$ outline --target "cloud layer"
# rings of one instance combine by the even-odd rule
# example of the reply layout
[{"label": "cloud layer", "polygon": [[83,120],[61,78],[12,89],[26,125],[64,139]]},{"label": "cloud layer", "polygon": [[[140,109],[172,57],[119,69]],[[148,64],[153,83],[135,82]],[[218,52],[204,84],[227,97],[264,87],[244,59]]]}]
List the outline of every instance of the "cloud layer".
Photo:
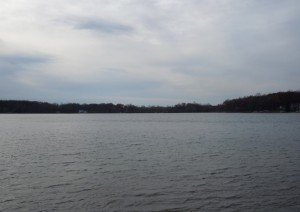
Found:
[{"label": "cloud layer", "polygon": [[143,104],[148,105],[165,104],[174,104],[180,102],[220,103],[226,99],[258,93],[264,93],[291,90],[299,90],[300,74],[300,2],[295,0],[278,1],[198,0],[152,0],[148,1],[128,0],[88,0],[84,1],[74,0],[26,0],[2,1],[0,11],[0,99],[18,99],[41,100],[55,102],[103,102]]}]

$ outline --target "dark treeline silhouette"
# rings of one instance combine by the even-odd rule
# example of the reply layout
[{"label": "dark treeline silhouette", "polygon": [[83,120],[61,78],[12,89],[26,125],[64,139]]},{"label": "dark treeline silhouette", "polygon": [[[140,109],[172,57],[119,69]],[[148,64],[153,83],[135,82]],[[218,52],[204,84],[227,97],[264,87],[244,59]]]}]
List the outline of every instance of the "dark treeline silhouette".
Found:
[{"label": "dark treeline silhouette", "polygon": [[232,112],[295,112],[299,112],[300,108],[300,92],[298,91],[296,92],[290,91],[286,92],[281,92],[263,95],[258,94],[254,96],[250,96],[237,99],[230,100],[226,100],[223,104],[219,106],[219,111]]},{"label": "dark treeline silhouette", "polygon": [[258,95],[223,101],[225,102],[219,105],[213,106],[209,104],[204,105],[196,103],[182,103],[172,106],[137,106],[129,104],[129,105],[107,103],[97,104],[80,104],[76,103],[58,104],[52,104],[45,102],[30,101],[10,100],[0,100],[0,113],[189,113],[212,112],[295,112],[300,110],[300,92],[288,91],[290,92],[281,92],[264,95]]}]

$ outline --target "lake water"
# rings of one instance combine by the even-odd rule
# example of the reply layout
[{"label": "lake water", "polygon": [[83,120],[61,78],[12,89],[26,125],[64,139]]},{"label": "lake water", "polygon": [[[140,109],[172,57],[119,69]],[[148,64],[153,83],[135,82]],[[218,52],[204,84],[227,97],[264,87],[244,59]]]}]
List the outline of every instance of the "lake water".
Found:
[{"label": "lake water", "polygon": [[0,115],[0,211],[166,211],[300,211],[300,114],[224,114],[88,114]]}]

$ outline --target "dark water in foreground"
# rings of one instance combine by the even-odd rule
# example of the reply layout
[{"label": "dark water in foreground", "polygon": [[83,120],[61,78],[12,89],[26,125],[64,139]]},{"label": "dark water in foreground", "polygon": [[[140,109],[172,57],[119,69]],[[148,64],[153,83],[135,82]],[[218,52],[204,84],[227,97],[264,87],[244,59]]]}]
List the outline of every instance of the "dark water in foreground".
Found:
[{"label": "dark water in foreground", "polygon": [[59,115],[0,115],[0,211],[300,211],[300,114],[96,114]]}]

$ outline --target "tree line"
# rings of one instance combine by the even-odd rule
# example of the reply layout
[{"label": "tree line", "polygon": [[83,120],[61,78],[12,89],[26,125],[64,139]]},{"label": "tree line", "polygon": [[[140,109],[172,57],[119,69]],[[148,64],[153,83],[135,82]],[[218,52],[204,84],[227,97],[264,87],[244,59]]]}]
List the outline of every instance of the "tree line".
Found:
[{"label": "tree line", "polygon": [[257,95],[244,97],[225,101],[221,104],[217,105],[190,103],[182,103],[171,106],[137,106],[130,104],[126,105],[122,104],[105,103],[97,104],[82,104],[74,103],[58,104],[45,102],[18,100],[0,100],[0,113],[193,113],[216,112],[295,112],[300,110],[300,91],[289,91],[287,92],[281,92],[263,95]]},{"label": "tree line", "polygon": [[232,100],[228,100],[224,101],[222,105],[220,105],[220,111],[231,112],[295,112],[299,112],[300,108],[300,91],[289,91],[287,92],[281,92],[264,95],[258,94],[254,96],[249,96]]}]

